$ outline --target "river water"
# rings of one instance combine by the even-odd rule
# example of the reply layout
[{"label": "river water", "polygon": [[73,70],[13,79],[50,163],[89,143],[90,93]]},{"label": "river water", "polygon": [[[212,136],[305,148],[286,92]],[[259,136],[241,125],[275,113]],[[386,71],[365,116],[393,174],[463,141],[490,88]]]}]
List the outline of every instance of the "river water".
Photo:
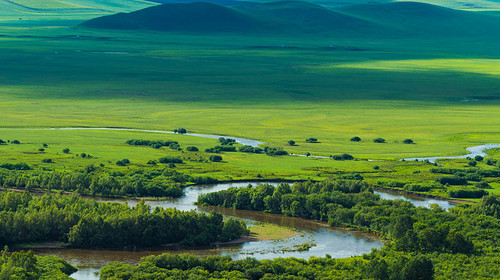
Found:
[{"label": "river water", "polygon": [[[143,256],[156,255],[164,253],[190,253],[198,256],[219,255],[228,255],[235,259],[250,257],[258,259],[272,259],[278,257],[289,257],[308,258],[312,256],[323,256],[330,255],[334,258],[342,258],[359,255],[370,252],[372,248],[379,248],[383,246],[382,242],[374,235],[329,227],[326,223],[279,215],[259,212],[214,207],[198,206],[193,204],[201,194],[223,190],[233,187],[243,187],[248,186],[248,182],[240,183],[223,183],[214,185],[196,186],[185,188],[185,196],[178,199],[151,201],[145,203],[153,207],[174,208],[186,211],[193,210],[205,212],[214,210],[226,216],[232,216],[246,220],[249,224],[261,222],[274,224],[297,229],[301,233],[294,237],[277,241],[275,240],[243,243],[236,245],[199,248],[186,250],[178,248],[157,248],[133,251],[107,250],[61,249],[50,249],[36,250],[39,255],[56,255],[79,267],[79,271],[70,276],[78,280],[97,280],[100,268],[110,262],[115,261],[132,264],[137,264]],[[384,199],[402,199],[413,202],[417,206],[427,207],[434,202],[446,210],[454,205],[447,201],[410,196],[406,196],[396,193],[376,191]],[[133,199],[96,199],[100,201],[108,201],[126,203],[130,206],[136,205],[140,201]],[[305,243],[316,244],[307,251],[292,251],[295,247]],[[259,182],[252,182],[253,186]],[[268,183],[274,185],[279,183]]]}]

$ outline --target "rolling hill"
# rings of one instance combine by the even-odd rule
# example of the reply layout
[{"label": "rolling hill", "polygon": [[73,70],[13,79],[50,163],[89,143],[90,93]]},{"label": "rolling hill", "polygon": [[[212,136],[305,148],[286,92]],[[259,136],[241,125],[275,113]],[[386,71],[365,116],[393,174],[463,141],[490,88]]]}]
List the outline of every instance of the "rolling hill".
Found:
[{"label": "rolling hill", "polygon": [[112,29],[136,29],[162,31],[213,32],[260,33],[274,34],[279,33],[349,33],[372,32],[381,29],[377,25],[361,19],[339,13],[321,6],[305,2],[297,2],[289,1],[255,5],[245,5],[228,7],[206,2],[160,5],[129,13],[122,13],[98,18],[85,22],[80,26],[93,28]]},{"label": "rolling hill", "polygon": [[384,26],[389,29],[396,30],[408,35],[461,37],[462,36],[483,36],[496,35],[500,29],[500,20],[496,17],[478,13],[451,9],[434,5],[417,2],[394,2],[394,3],[363,5],[348,6],[336,9],[339,12]]},{"label": "rolling hill", "polygon": [[202,2],[174,4],[164,4],[129,13],[122,13],[93,19],[83,23],[83,27],[107,29],[145,30],[187,32],[230,32],[244,34],[250,33],[267,34],[322,34],[337,35],[345,37],[371,37],[375,36],[394,37],[480,37],[495,36],[500,28],[500,18],[479,13],[456,10],[418,2],[397,2],[378,4],[348,6],[334,9],[307,2],[291,1],[278,2],[255,5],[224,6],[212,3]]}]

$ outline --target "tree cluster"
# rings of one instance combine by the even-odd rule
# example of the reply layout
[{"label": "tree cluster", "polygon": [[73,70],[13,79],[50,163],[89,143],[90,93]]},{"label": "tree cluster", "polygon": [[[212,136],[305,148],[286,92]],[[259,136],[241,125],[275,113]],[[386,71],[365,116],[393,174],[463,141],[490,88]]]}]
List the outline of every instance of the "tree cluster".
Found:
[{"label": "tree cluster", "polygon": [[58,241],[67,242],[71,247],[86,248],[119,248],[135,246],[147,247],[170,243],[178,243],[189,246],[206,245],[218,241],[225,241],[237,238],[247,233],[246,225],[242,222],[231,220],[223,221],[222,215],[214,212],[207,214],[198,213],[194,211],[185,212],[174,209],[164,209],[157,207],[153,209],[142,201],[134,207],[130,207],[126,204],[102,202],[81,198],[75,195],[67,196],[56,195],[32,196],[27,193],[22,194],[10,192],[0,193],[0,244],[13,244],[44,241]]}]

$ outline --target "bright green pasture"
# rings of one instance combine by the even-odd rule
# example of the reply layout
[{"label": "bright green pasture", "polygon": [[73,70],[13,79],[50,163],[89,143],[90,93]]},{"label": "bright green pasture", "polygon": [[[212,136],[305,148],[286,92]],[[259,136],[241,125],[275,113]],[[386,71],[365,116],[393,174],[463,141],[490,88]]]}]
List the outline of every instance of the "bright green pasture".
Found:
[{"label": "bright green pasture", "polygon": [[[219,36],[87,31],[79,28],[68,30],[62,28],[21,30],[8,28],[0,46],[1,71],[0,82],[2,127],[64,127],[77,126],[100,127],[104,126],[167,130],[183,126],[191,132],[227,135],[261,140],[294,153],[325,155],[348,153],[363,159],[396,159],[407,157],[463,154],[465,146],[500,142],[498,122],[500,118],[499,93],[500,81],[498,77],[495,42],[481,49],[480,56],[476,47],[479,43],[441,42],[420,42],[409,41],[394,45],[392,41],[343,40],[308,38],[261,38],[224,35]],[[453,138],[468,133],[488,133],[489,138]],[[328,48],[331,44],[335,46],[353,46],[363,51]],[[371,141],[377,137],[386,138],[387,144],[376,144]],[[304,141],[310,137],[318,138],[321,143],[309,144]],[[417,145],[406,145],[401,142],[407,138],[413,139]],[[364,140],[355,144],[348,140],[357,135]],[[297,146],[287,146],[286,141],[296,140]],[[283,42],[292,47],[282,49]],[[18,37],[23,34],[35,37]]]}]

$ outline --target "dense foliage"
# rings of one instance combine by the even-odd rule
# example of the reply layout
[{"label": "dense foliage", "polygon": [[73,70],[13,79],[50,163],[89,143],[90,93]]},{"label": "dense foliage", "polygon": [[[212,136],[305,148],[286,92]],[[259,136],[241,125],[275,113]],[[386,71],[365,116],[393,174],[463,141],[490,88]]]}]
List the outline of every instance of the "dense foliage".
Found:
[{"label": "dense foliage", "polygon": [[215,213],[203,214],[193,211],[185,212],[174,209],[151,208],[142,201],[134,207],[130,207],[126,204],[97,202],[93,200],[80,198],[76,196],[48,195],[34,197],[27,193],[4,192],[0,194],[0,245],[31,242],[52,241],[67,242],[71,247],[88,248],[98,247],[113,248],[136,246],[156,246],[169,243],[178,243],[191,246],[200,245],[207,245],[216,241],[228,241],[247,233],[246,226],[243,222],[230,219],[224,222],[221,214]]},{"label": "dense foliage", "polygon": [[[403,264],[397,264],[399,259],[404,257],[415,258],[420,255],[431,262],[436,271],[433,277],[440,279],[491,279],[500,274],[500,268],[497,264],[500,259],[500,249],[497,244],[500,239],[500,199],[496,196],[486,196],[476,205],[460,205],[446,212],[436,205],[430,208],[414,207],[411,203],[400,200],[381,200],[379,196],[373,193],[368,185],[360,181],[325,181],[316,183],[310,182],[295,183],[291,186],[287,184],[281,184],[276,187],[268,185],[227,190],[200,196],[197,203],[203,204],[269,212],[310,219],[327,221],[332,226],[354,227],[362,230],[373,231],[390,240],[384,248],[364,257],[370,262],[364,264],[371,266],[373,274],[366,272],[362,278],[388,279],[433,279],[431,278],[416,278],[411,275],[399,278],[391,267],[399,267],[398,271],[404,274],[405,269]],[[424,265],[427,261],[420,259],[415,265]],[[484,271],[484,266],[495,267],[488,271]],[[404,264],[408,265],[411,261],[407,260]],[[462,267],[465,261],[467,268]]]},{"label": "dense foliage", "polygon": [[[42,171],[23,172],[19,171],[4,171],[0,169],[0,186],[7,188],[11,188],[22,189],[30,191],[35,189],[73,191],[80,194],[89,195],[95,195],[117,197],[130,196],[179,197],[183,195],[183,187],[189,182],[197,184],[212,183],[218,182],[216,179],[206,176],[197,176],[195,177],[183,174],[169,168],[159,169],[140,169],[132,171],[128,173],[114,172],[108,172],[92,165],[83,170],[70,172]],[[162,162],[178,162],[178,158],[165,157],[159,160]]]},{"label": "dense foliage", "polygon": [[77,271],[77,269],[69,264],[65,261],[54,256],[35,256],[31,251],[25,252],[15,252],[11,253],[7,250],[1,251],[0,262],[0,279],[17,279],[36,280],[40,279],[49,280],[61,280],[72,279],[67,276]]}]

